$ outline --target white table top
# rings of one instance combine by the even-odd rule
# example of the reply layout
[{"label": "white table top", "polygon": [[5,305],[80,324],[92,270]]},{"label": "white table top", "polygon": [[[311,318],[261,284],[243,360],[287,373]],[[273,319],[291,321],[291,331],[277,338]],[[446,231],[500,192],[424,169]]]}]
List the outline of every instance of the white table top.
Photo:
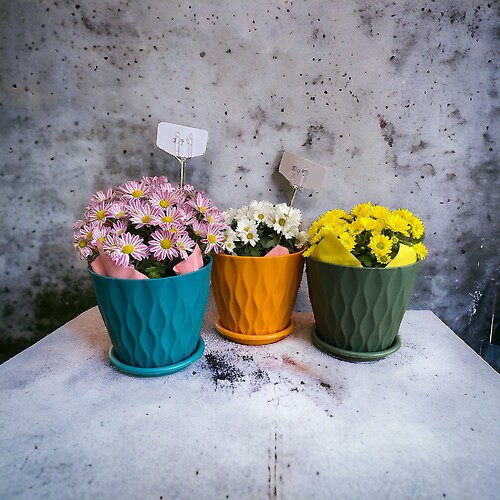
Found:
[{"label": "white table top", "polygon": [[311,343],[312,313],[294,313],[297,329],[283,341],[267,346],[241,346],[223,338],[214,330],[214,313],[208,312],[204,322],[205,355],[183,371],[165,377],[141,378],[125,375],[110,366],[108,359],[109,340],[96,307],[67,323],[35,345],[0,366],[0,498],[212,499],[445,498],[500,499],[500,376],[430,311],[407,311],[401,329],[402,349],[384,360],[361,364],[339,361],[316,349]]}]

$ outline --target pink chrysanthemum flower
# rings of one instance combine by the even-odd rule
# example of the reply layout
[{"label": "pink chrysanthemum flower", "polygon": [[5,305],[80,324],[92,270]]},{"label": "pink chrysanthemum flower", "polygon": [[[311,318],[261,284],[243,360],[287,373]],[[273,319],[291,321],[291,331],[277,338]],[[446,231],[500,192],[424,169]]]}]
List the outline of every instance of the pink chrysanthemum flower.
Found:
[{"label": "pink chrysanthemum flower", "polygon": [[92,204],[103,202],[108,202],[113,199],[114,194],[113,189],[109,188],[108,190],[104,192],[102,191],[98,191],[91,197],[90,202]]},{"label": "pink chrysanthemum flower", "polygon": [[102,245],[103,250],[109,255],[109,256],[120,248],[121,240],[120,241],[119,236],[115,231],[111,230],[108,234],[105,240]]},{"label": "pink chrysanthemum flower", "polygon": [[99,255],[98,246],[118,265],[132,267],[152,278],[170,276],[175,273],[174,268],[180,261],[187,259],[197,244],[205,255],[222,248],[222,237],[216,229],[220,227],[226,227],[223,217],[203,192],[196,191],[192,185],[186,185],[182,188],[169,184],[166,177],[160,176],[125,182],[117,188],[97,192],[93,195],[84,215],[84,220],[76,221],[73,226],[74,232],[73,243],[80,256],[91,262]]},{"label": "pink chrysanthemum flower", "polygon": [[213,207],[210,207],[204,215],[203,213],[203,219],[206,223],[211,224],[221,225],[225,224],[225,220],[223,215],[221,214],[219,210]]},{"label": "pink chrysanthemum flower", "polygon": [[88,221],[84,220],[78,219],[80,220],[75,221],[72,226],[72,229],[79,231],[87,222]]},{"label": "pink chrysanthemum flower", "polygon": [[79,231],[79,233],[73,235],[73,243],[75,248],[78,252],[82,260],[92,255],[96,247],[92,243],[92,231],[88,231],[83,228]]},{"label": "pink chrysanthemum flower", "polygon": [[148,247],[138,235],[133,235],[129,233],[125,233],[118,237],[116,241],[117,247],[110,255],[111,259],[119,266],[128,267],[130,263],[130,258],[134,258],[135,260],[140,261],[148,256]]},{"label": "pink chrysanthemum flower", "polygon": [[195,246],[195,242],[189,237],[187,233],[182,234],[175,240],[175,245],[178,251],[180,257],[185,261],[188,257],[188,251],[191,253]]},{"label": "pink chrysanthemum flower", "polygon": [[197,216],[198,213],[195,210],[195,209],[188,205],[184,205],[183,209],[183,224],[186,226],[190,226],[196,223],[198,219]]},{"label": "pink chrysanthemum flower", "polygon": [[195,193],[196,193],[196,191],[193,185],[187,184],[185,184],[182,189],[186,196],[187,195],[191,195]]},{"label": "pink chrysanthemum flower", "polygon": [[155,221],[157,225],[164,229],[168,229],[173,225],[179,226],[179,225],[183,224],[183,211],[175,207],[170,207],[163,211],[160,211],[156,217]]},{"label": "pink chrysanthemum flower", "polygon": [[166,188],[160,188],[151,193],[149,197],[150,202],[152,205],[162,209],[166,209],[175,205],[180,199],[180,193],[175,190],[169,190]]},{"label": "pink chrysanthemum flower", "polygon": [[121,219],[125,217],[127,213],[126,205],[122,202],[121,201],[117,201],[110,204],[109,209],[110,217],[117,219]]},{"label": "pink chrysanthemum flower", "polygon": [[106,239],[108,235],[111,231],[111,229],[107,226],[99,224],[95,226],[92,232],[92,243],[95,244],[99,241],[99,242],[103,243]]},{"label": "pink chrysanthemum flower", "polygon": [[211,202],[210,201],[204,194],[205,193],[198,192],[195,198],[188,201],[188,205],[192,206],[196,211],[202,214],[204,214],[209,210],[211,206]]},{"label": "pink chrysanthemum flower", "polygon": [[127,222],[122,220],[119,220],[112,225],[112,230],[115,235],[119,236],[125,232],[126,232],[127,228]]},{"label": "pink chrysanthemum flower", "polygon": [[223,243],[226,237],[222,234],[220,225],[211,224],[205,227],[205,234],[203,238],[202,236],[201,242],[206,244],[205,253],[207,254],[213,251],[217,254],[220,250],[220,247]]},{"label": "pink chrysanthemum flower", "polygon": [[90,222],[96,221],[101,223],[105,223],[107,219],[112,216],[110,210],[110,206],[109,202],[100,202],[89,205],[88,209],[85,214],[87,221]]},{"label": "pink chrysanthemum flower", "polygon": [[147,194],[147,187],[145,182],[132,181],[128,181],[120,186],[119,185],[118,191],[123,195],[123,199],[129,199],[127,200],[135,199],[139,199]]},{"label": "pink chrysanthemum flower", "polygon": [[206,230],[208,225],[206,222],[194,220],[192,224],[192,229],[194,234],[197,238],[201,238],[205,236],[206,234]]},{"label": "pink chrysanthemum flower", "polygon": [[158,229],[151,234],[152,239],[149,242],[149,247],[152,255],[159,260],[164,260],[168,259],[171,260],[178,256],[179,251],[175,244],[177,236],[169,231],[164,229]]},{"label": "pink chrysanthemum flower", "polygon": [[146,202],[142,202],[141,200],[134,200],[130,205],[130,221],[134,224],[136,228],[140,228],[146,226],[157,225],[156,221],[161,215],[160,210]]},{"label": "pink chrysanthemum flower", "polygon": [[149,177],[143,177],[143,181],[148,188],[148,193],[158,189],[165,189],[172,190],[175,188],[168,182],[168,178],[165,176],[153,176]]}]

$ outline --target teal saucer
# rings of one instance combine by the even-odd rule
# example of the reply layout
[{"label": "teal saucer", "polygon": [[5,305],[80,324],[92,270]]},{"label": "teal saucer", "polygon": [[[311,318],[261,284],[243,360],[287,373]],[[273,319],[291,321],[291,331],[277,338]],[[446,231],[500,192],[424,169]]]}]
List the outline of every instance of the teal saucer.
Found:
[{"label": "teal saucer", "polygon": [[127,374],[145,377],[149,377],[162,376],[172,374],[182,370],[199,359],[203,354],[205,346],[204,340],[200,337],[195,351],[191,356],[174,364],[161,367],[145,368],[130,366],[120,361],[116,355],[113,347],[110,348],[109,353],[110,360],[112,365],[119,370]]}]

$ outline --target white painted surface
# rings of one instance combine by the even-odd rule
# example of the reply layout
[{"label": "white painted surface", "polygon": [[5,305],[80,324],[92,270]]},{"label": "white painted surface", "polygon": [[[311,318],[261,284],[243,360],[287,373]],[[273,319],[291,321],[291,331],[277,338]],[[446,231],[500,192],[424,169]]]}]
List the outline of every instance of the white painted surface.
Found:
[{"label": "white painted surface", "polygon": [[497,498],[500,490],[500,376],[429,311],[408,311],[401,327],[402,348],[387,359],[365,365],[339,361],[317,350],[311,343],[312,313],[293,313],[298,327],[291,336],[274,345],[253,347],[235,344],[221,337],[213,327],[215,316],[208,311],[203,332],[206,345],[205,356],[185,370],[167,377],[144,379],[125,375],[110,367],[107,354],[110,343],[96,307],[91,309],[0,367],[0,497],[5,498],[144,498],[206,499],[317,498]]}]

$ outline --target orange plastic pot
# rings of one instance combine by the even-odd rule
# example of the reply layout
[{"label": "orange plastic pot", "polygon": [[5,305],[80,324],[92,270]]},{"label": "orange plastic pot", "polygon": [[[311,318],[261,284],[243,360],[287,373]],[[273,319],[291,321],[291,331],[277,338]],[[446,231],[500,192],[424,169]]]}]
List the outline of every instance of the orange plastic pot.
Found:
[{"label": "orange plastic pot", "polygon": [[223,254],[214,255],[212,271],[212,288],[218,311],[218,319],[215,327],[222,335],[238,343],[254,345],[268,344],[279,341],[291,333],[295,326],[291,316],[302,277],[304,265],[303,250],[289,255],[266,257],[242,257]]}]

